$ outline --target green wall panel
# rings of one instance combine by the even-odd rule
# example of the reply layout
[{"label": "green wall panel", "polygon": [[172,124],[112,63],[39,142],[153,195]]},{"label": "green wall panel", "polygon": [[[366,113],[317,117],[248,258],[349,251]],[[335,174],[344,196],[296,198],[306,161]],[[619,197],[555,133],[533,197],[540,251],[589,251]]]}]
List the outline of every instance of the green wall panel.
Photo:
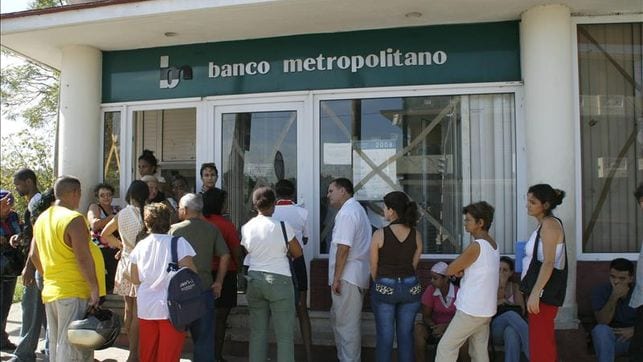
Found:
[{"label": "green wall panel", "polygon": [[[219,95],[302,90],[411,85],[520,81],[519,22],[508,22],[450,25],[318,34],[201,44],[107,52],[103,52],[103,103]],[[168,56],[170,67],[180,68],[185,65],[192,68],[192,79],[181,79],[174,88],[161,88],[161,56]],[[209,77],[211,61],[222,69],[224,64],[261,63],[265,72],[268,63],[270,70],[261,75],[251,64],[249,69],[258,73],[224,77],[220,74],[216,77]],[[307,57],[309,70],[284,72],[284,60],[301,59],[302,68]],[[412,63],[414,53],[425,59],[423,51],[431,53],[430,64],[404,65],[405,60]],[[398,50],[400,55],[396,66],[395,54]],[[383,58],[387,66],[381,66]],[[362,67],[358,68],[361,59]],[[327,69],[330,63],[332,70]]]}]

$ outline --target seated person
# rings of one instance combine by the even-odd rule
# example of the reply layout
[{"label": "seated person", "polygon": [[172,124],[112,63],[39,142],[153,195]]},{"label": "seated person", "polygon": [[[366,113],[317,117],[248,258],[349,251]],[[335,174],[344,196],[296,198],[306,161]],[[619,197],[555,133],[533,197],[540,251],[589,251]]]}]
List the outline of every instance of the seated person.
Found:
[{"label": "seated person", "polygon": [[438,262],[431,267],[431,277],[430,284],[426,289],[421,298],[422,308],[422,321],[416,323],[414,331],[415,339],[416,361],[426,361],[426,345],[436,345],[446,329],[449,323],[455,314],[456,310],[455,302],[458,290],[458,287],[451,283],[449,277],[445,275],[448,265],[443,262]]},{"label": "seated person", "polygon": [[592,330],[592,339],[598,362],[613,361],[615,357],[627,353],[634,330],[635,310],[629,306],[633,290],[633,282],[634,266],[632,262],[623,258],[617,258],[610,263],[609,282],[599,286],[593,289],[591,300],[597,323]]},{"label": "seated person", "polygon": [[498,297],[498,310],[496,316],[493,317],[491,324],[492,345],[504,345],[504,358],[505,362],[513,362],[521,360],[521,352],[524,352],[523,359],[528,360],[529,352],[528,326],[526,321],[522,317],[525,312],[525,308],[524,299],[519,289],[518,283],[514,281],[514,272],[515,274],[514,262],[511,258],[504,256],[500,258]]}]

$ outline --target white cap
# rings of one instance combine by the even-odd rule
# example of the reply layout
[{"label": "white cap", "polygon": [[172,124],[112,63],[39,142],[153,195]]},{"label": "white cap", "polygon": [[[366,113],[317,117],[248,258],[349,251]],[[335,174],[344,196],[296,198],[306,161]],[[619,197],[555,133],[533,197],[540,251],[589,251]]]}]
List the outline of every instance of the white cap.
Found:
[{"label": "white cap", "polygon": [[446,275],[446,273],[448,266],[445,262],[440,261],[440,262],[435,263],[431,268],[431,272],[434,272],[441,275]]}]

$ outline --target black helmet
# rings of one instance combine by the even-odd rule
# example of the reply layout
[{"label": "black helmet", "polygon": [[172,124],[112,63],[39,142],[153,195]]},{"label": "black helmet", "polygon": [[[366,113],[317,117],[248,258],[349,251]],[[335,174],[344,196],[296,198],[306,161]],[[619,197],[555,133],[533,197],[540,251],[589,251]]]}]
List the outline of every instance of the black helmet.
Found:
[{"label": "black helmet", "polygon": [[99,309],[93,312],[89,312],[84,319],[71,322],[67,330],[68,339],[71,344],[78,347],[87,348],[95,350],[99,350],[107,348],[113,345],[120,332],[121,324],[119,315],[106,309]]}]

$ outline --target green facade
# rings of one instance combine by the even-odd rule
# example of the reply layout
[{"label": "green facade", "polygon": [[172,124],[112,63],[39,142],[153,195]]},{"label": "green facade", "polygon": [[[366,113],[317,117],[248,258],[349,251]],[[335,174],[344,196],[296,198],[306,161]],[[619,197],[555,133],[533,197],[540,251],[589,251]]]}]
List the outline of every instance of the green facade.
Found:
[{"label": "green facade", "polygon": [[[120,51],[103,52],[103,103],[284,91],[414,85],[520,81],[519,22],[510,22],[432,26],[304,35]],[[166,78],[179,78],[174,87],[160,84],[164,73]],[[162,56],[168,56],[168,66],[161,71]],[[184,79],[189,72],[190,67],[192,71],[192,79]]]}]

